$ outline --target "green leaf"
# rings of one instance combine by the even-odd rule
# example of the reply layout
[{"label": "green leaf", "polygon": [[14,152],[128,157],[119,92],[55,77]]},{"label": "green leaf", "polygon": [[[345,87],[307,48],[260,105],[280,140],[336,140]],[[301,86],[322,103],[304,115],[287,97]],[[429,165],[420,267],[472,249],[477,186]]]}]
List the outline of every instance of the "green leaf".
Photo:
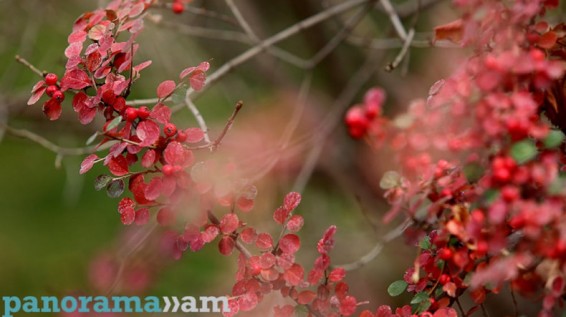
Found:
[{"label": "green leaf", "polygon": [[98,131],[96,132],[92,135],[90,136],[86,142],[86,145],[90,145],[96,138],[99,134]]},{"label": "green leaf", "polygon": [[463,167],[463,172],[468,181],[473,183],[478,181],[481,177],[482,176],[484,171],[482,167],[478,164],[473,163],[469,164],[468,164]]},{"label": "green leaf", "polygon": [[565,136],[562,131],[558,130],[552,130],[543,141],[546,148],[554,148],[559,146],[564,140]]},{"label": "green leaf", "polygon": [[392,296],[397,296],[403,293],[406,289],[408,285],[404,280],[398,280],[389,285],[388,289],[387,290],[389,295]]},{"label": "green leaf", "polygon": [[111,181],[107,188],[107,195],[112,198],[116,198],[120,196],[121,196],[124,191],[125,185],[123,180],[121,179],[116,179],[112,181]]},{"label": "green leaf", "polygon": [[530,140],[524,140],[514,144],[511,149],[510,153],[514,160],[520,164],[524,163],[532,159],[537,155],[538,151],[536,145]]},{"label": "green leaf", "polygon": [[500,191],[495,189],[487,189],[489,190],[485,191],[483,199],[484,199],[486,204],[490,204],[496,200],[499,196],[500,195]]},{"label": "green leaf", "polygon": [[122,121],[122,116],[118,116],[112,120],[108,125],[105,130],[106,131],[110,131],[118,126]]},{"label": "green leaf", "polygon": [[108,185],[113,179],[111,176],[106,175],[102,174],[104,175],[100,175],[95,179],[94,186],[95,190],[98,191],[99,191]]},{"label": "green leaf", "polygon": [[413,297],[410,303],[411,304],[417,304],[421,303],[425,301],[429,301],[429,295],[425,292],[419,292]]},{"label": "green leaf", "polygon": [[386,172],[385,172],[381,180],[380,181],[380,187],[385,190],[393,188],[399,185],[400,183],[401,178],[399,174],[397,172],[393,171],[388,171]]},{"label": "green leaf", "polygon": [[432,245],[429,236],[425,236],[421,241],[420,240],[419,247],[424,250],[428,250],[430,249]]}]

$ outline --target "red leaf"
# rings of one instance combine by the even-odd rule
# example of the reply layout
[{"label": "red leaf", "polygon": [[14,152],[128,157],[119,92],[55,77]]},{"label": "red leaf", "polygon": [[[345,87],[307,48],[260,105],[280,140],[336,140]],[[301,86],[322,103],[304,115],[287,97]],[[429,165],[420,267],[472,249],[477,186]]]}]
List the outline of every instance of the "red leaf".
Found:
[{"label": "red leaf", "polygon": [[170,108],[165,105],[161,103],[158,103],[152,110],[149,117],[160,123],[165,124],[169,122],[171,116],[171,112]]},{"label": "red leaf", "polygon": [[434,41],[447,40],[456,44],[460,44],[463,37],[463,24],[461,19],[439,26],[435,27],[434,32],[435,32]]},{"label": "red leaf", "polygon": [[321,254],[327,254],[334,246],[334,240],[333,238],[336,232],[336,226],[333,225],[328,228],[324,234],[322,239],[318,241],[317,247],[317,251]]},{"label": "red leaf", "polygon": [[47,87],[44,81],[42,80],[38,82],[37,82],[32,89],[32,94],[29,99],[27,103],[27,105],[32,105],[36,103],[41,97],[44,93]]},{"label": "red leaf", "polygon": [[201,128],[189,128],[185,130],[185,132],[187,136],[187,142],[190,143],[197,143],[203,140],[205,135]]},{"label": "red leaf", "polygon": [[91,73],[95,71],[101,63],[102,62],[102,58],[101,54],[97,51],[95,51],[93,52],[87,56],[86,62],[86,66],[87,68]]},{"label": "red leaf", "polygon": [[355,313],[357,307],[357,303],[355,298],[352,296],[347,296],[340,301],[339,311],[340,309],[340,314],[344,316],[349,316]]},{"label": "red leaf", "polygon": [[145,208],[141,208],[135,212],[135,224],[138,225],[143,225],[148,223],[150,216],[149,209]]},{"label": "red leaf", "polygon": [[157,88],[157,97],[161,99],[169,96],[175,90],[176,84],[173,80],[166,80],[159,84]]},{"label": "red leaf", "polygon": [[242,211],[244,212],[248,212],[252,210],[254,206],[254,200],[243,198],[245,197],[239,197],[236,202],[237,207]]},{"label": "red leaf", "polygon": [[190,166],[194,161],[194,156],[192,152],[184,147],[182,144],[176,141],[174,141],[169,143],[163,153],[165,161],[169,164],[184,167]]},{"label": "red leaf", "polygon": [[143,174],[136,174],[130,178],[129,187],[130,190],[134,196],[135,201],[140,204],[146,204],[151,202],[145,196],[145,190],[147,186],[144,181],[144,177]]},{"label": "red leaf", "polygon": [[307,290],[303,291],[298,294],[297,302],[300,304],[304,305],[309,304],[315,299],[317,295],[313,291]]},{"label": "red leaf", "polygon": [[190,76],[189,81],[192,88],[197,91],[201,90],[204,86],[206,81],[206,77],[205,73],[199,70],[195,70]]},{"label": "red leaf", "polygon": [[243,242],[247,244],[250,244],[255,243],[255,242],[257,238],[257,234],[254,228],[246,228],[240,233],[240,237]]},{"label": "red leaf", "polygon": [[92,154],[88,156],[82,161],[80,168],[80,174],[83,174],[89,171],[93,166],[98,157],[96,154]]},{"label": "red leaf", "polygon": [[133,223],[135,219],[135,210],[132,208],[126,208],[121,214],[121,222],[125,225],[129,225]]},{"label": "red leaf", "polygon": [[49,100],[43,104],[43,111],[46,116],[52,121],[57,120],[60,116],[62,112],[62,108],[60,103],[56,100],[55,99],[51,99]]},{"label": "red leaf", "polygon": [[70,59],[71,58],[79,56],[81,52],[83,47],[83,43],[81,42],[73,42],[66,48],[64,53],[66,57]]},{"label": "red leaf", "polygon": [[97,107],[91,108],[85,106],[79,113],[78,116],[79,116],[79,120],[81,123],[81,124],[85,125],[91,122],[95,118],[97,111]]},{"label": "red leaf", "polygon": [[538,41],[538,45],[542,48],[547,49],[551,49],[556,43],[558,39],[558,38],[557,34],[553,31],[549,31],[542,35],[541,36]]},{"label": "red leaf", "polygon": [[304,277],[304,270],[302,266],[298,264],[294,263],[289,269],[285,271],[283,275],[283,279],[287,282],[288,286],[297,286],[300,284]]},{"label": "red leaf", "polygon": [[229,236],[225,236],[220,240],[219,245],[219,250],[221,254],[226,256],[230,255],[233,251],[235,244],[234,240]]},{"label": "red leaf", "polygon": [[230,213],[225,215],[223,215],[225,216],[221,219],[219,227],[223,234],[229,234],[235,231],[239,226],[239,220],[236,214]]},{"label": "red leaf", "polygon": [[293,306],[289,305],[286,305],[282,307],[276,306],[274,308],[274,317],[293,317],[294,315],[295,308]]},{"label": "red leaf", "polygon": [[108,165],[108,167],[111,173],[116,176],[121,176],[125,175],[129,173],[127,159],[123,156],[118,156],[109,160]]},{"label": "red leaf", "polygon": [[279,247],[283,253],[293,254],[296,253],[300,247],[300,240],[298,236],[294,234],[285,234],[287,235],[283,236],[279,242]]},{"label": "red leaf", "polygon": [[136,205],[134,201],[130,198],[129,197],[125,197],[121,199],[118,205],[118,211],[121,215],[127,209],[134,209]]},{"label": "red leaf", "polygon": [[160,132],[159,126],[154,122],[150,120],[144,120],[138,124],[136,130],[136,134],[140,141],[140,146],[145,147],[149,146],[156,142],[159,138]]},{"label": "red leaf", "polygon": [[219,228],[213,225],[209,225],[204,231],[201,235],[202,239],[205,243],[209,243],[215,239],[219,234]]},{"label": "red leaf", "polygon": [[292,211],[299,205],[301,200],[301,196],[299,193],[295,192],[291,192],[286,195],[284,199],[284,208],[288,210],[288,211]]},{"label": "red leaf", "polygon": [[296,232],[300,230],[303,226],[304,224],[304,220],[302,216],[298,215],[293,215],[288,221],[286,225],[287,230],[288,230],[291,232]]},{"label": "red leaf", "polygon": [[335,268],[334,271],[333,269],[329,275],[329,280],[333,282],[338,282],[342,280],[345,276],[346,273],[344,268]]},{"label": "red leaf", "polygon": [[88,75],[82,70],[78,69],[74,69],[66,72],[61,80],[61,91],[65,91],[69,89],[74,89],[79,90],[91,86],[91,81]]},{"label": "red leaf", "polygon": [[158,198],[160,195],[162,191],[162,182],[161,178],[158,177],[154,177],[149,183],[145,189],[145,195],[146,199],[150,200],[154,200]]},{"label": "red leaf", "polygon": [[208,62],[202,62],[196,67],[189,67],[183,70],[180,74],[180,79],[183,79],[195,71],[198,70],[202,72],[206,72],[209,69],[210,65]]},{"label": "red leaf", "polygon": [[274,266],[276,262],[276,259],[274,255],[270,253],[264,253],[264,254],[260,256],[260,261],[259,263],[262,269],[268,269]]},{"label": "red leaf", "polygon": [[154,164],[156,160],[156,154],[155,150],[151,149],[147,151],[146,151],[142,157],[141,164],[144,168],[149,168],[154,165]]},{"label": "red leaf", "polygon": [[82,91],[78,93],[73,97],[72,105],[75,112],[80,112],[85,106],[86,108],[86,101],[88,98],[88,96]]},{"label": "red leaf", "polygon": [[271,236],[269,234],[265,233],[260,233],[257,238],[256,242],[256,246],[260,249],[262,250],[266,250],[272,248],[273,246],[273,240]]},{"label": "red leaf", "polygon": [[142,70],[146,68],[152,64],[152,61],[150,60],[143,62],[133,67],[133,69],[134,73],[138,73]]},{"label": "red leaf", "polygon": [[273,217],[273,218],[277,223],[282,224],[284,224],[286,220],[290,213],[290,211],[285,208],[281,207],[280,207],[274,212]]},{"label": "red leaf", "polygon": [[166,207],[164,207],[159,210],[157,214],[157,222],[162,226],[168,226],[172,225],[175,221],[175,216],[173,212],[170,208]]}]

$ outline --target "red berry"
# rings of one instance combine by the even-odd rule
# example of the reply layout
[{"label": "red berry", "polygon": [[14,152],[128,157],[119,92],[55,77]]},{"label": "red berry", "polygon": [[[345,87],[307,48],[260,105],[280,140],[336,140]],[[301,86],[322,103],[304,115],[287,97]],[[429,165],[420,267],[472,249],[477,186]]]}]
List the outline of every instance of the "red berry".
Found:
[{"label": "red berry", "polygon": [[439,257],[443,260],[446,261],[452,258],[453,254],[452,250],[446,247],[442,248],[438,251],[438,253]]},{"label": "red berry", "polygon": [[361,107],[357,107],[357,106],[350,109],[347,113],[345,119],[346,125],[348,126],[348,130],[350,134],[353,138],[360,138],[364,136],[369,126],[369,121],[366,116],[364,111]]},{"label": "red berry", "polygon": [[135,108],[131,107],[127,107],[124,112],[125,120],[131,122],[135,120],[138,116],[138,110]]},{"label": "red berry", "polygon": [[445,274],[442,274],[439,279],[439,283],[442,285],[448,284],[447,283],[451,280],[449,275]]},{"label": "red berry", "polygon": [[171,137],[175,135],[177,132],[177,128],[175,124],[171,123],[167,123],[164,128],[164,132],[167,137]]},{"label": "red berry", "polygon": [[178,131],[177,135],[175,139],[176,141],[181,142],[181,143],[186,141],[187,139],[187,135],[186,133],[182,131]]},{"label": "red berry", "polygon": [[45,77],[45,81],[47,85],[56,85],[58,80],[58,78],[56,74],[52,73],[48,73]]},{"label": "red berry", "polygon": [[144,120],[148,118],[150,114],[150,111],[148,107],[144,106],[143,106],[138,109],[138,115],[140,119]]},{"label": "red berry", "polygon": [[179,14],[183,13],[184,9],[184,5],[182,3],[178,2],[174,2],[172,5],[172,10],[175,14]]},{"label": "red berry", "polygon": [[55,85],[51,85],[46,88],[46,94],[50,97],[52,97],[55,92],[59,90],[57,86]]},{"label": "red berry", "polygon": [[173,175],[175,171],[174,166],[167,164],[162,167],[162,171],[164,175],[169,176]]},{"label": "red berry", "polygon": [[52,98],[58,101],[58,102],[62,102],[65,98],[64,92],[63,94],[60,90],[56,90],[53,94]]}]

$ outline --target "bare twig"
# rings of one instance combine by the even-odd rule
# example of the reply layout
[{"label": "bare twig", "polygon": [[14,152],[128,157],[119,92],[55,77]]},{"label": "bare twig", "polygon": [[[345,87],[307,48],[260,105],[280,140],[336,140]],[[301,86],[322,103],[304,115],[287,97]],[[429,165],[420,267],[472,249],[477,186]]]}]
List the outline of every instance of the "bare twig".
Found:
[{"label": "bare twig", "polygon": [[179,23],[169,21],[160,19],[148,19],[152,22],[157,25],[173,29],[177,32],[186,35],[200,37],[210,39],[228,41],[236,42],[246,44],[254,44],[244,33],[229,30],[215,29],[207,28]]},{"label": "bare twig", "polygon": [[380,2],[383,7],[385,11],[388,15],[391,22],[396,32],[400,38],[404,41],[406,41],[408,34],[403,25],[397,12],[389,0],[380,0]]},{"label": "bare twig", "polygon": [[[184,10],[188,13],[195,15],[198,15],[218,20],[235,26],[238,23],[234,19],[226,15],[220,13],[191,5],[185,5]],[[154,3],[153,6],[159,8],[164,8],[171,9],[172,3]]]},{"label": "bare twig", "polygon": [[218,146],[219,146],[226,134],[233,124],[236,117],[240,110],[242,109],[243,105],[243,101],[238,101],[235,106],[235,108],[232,114],[223,129],[218,137],[214,140],[210,146],[211,150],[212,151],[216,150]]},{"label": "bare twig", "polygon": [[399,64],[403,61],[404,57],[407,55],[410,44],[411,43],[414,36],[414,29],[411,29],[408,34],[406,38],[404,46],[402,48],[399,53],[394,60],[394,61],[387,65],[385,68],[386,71],[390,72],[396,68],[397,68]]},{"label": "bare twig", "polygon": [[185,99],[185,102],[188,108],[193,114],[199,126],[204,133],[204,139],[206,143],[211,143],[210,138],[208,134],[208,127],[202,115],[196,106],[192,101],[191,99]]},{"label": "bare twig", "polygon": [[109,147],[106,145],[99,147],[94,146],[88,147],[74,148],[70,148],[62,147],[50,141],[43,137],[28,130],[23,129],[19,129],[13,128],[9,126],[5,126],[6,132],[9,134],[14,136],[28,139],[57,154],[63,156],[74,156],[87,154],[91,154]]},{"label": "bare twig", "polygon": [[15,56],[16,61],[22,64],[27,67],[34,73],[43,78],[47,73],[48,72],[42,71],[40,70],[28,61],[22,57],[18,55]]}]

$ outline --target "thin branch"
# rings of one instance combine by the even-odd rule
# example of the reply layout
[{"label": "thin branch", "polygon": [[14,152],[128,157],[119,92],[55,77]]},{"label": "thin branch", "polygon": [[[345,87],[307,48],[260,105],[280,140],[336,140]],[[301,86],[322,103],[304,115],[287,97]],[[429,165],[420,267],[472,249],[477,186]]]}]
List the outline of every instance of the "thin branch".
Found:
[{"label": "thin branch", "polygon": [[[194,6],[190,5],[185,5],[184,10],[188,13],[195,15],[198,15],[218,20],[235,26],[238,23],[234,19],[226,15],[217,12]],[[155,3],[151,5],[157,8],[164,8],[171,9],[173,3]]]},{"label": "thin branch", "polygon": [[208,127],[202,115],[196,106],[192,101],[191,99],[185,99],[185,104],[186,102],[187,107],[193,114],[199,126],[204,133],[204,139],[206,143],[211,143],[210,138],[208,134]]},{"label": "thin branch", "polygon": [[389,0],[380,0],[380,2],[388,16],[396,32],[400,38],[404,41],[406,41],[408,35],[403,25],[397,12]]},{"label": "thin branch", "polygon": [[91,154],[102,150],[108,147],[108,145],[99,147],[94,146],[88,147],[74,148],[70,148],[62,147],[50,141],[43,137],[28,130],[23,129],[19,129],[13,128],[9,126],[5,126],[5,131],[9,134],[14,136],[28,139],[59,155],[66,156],[76,156],[80,155]]},{"label": "thin branch", "polygon": [[386,66],[385,69],[387,72],[391,72],[393,70],[398,67],[398,66],[403,60],[407,54],[409,48],[414,36],[414,29],[411,29],[408,34],[406,38],[405,43],[398,55],[396,57],[394,61]]},{"label": "thin branch", "polygon": [[347,271],[352,271],[360,268],[364,266],[375,259],[379,255],[386,243],[387,243],[401,236],[404,232],[412,223],[411,219],[407,219],[407,220],[383,236],[369,252],[355,261],[350,263],[336,266],[343,268]]},{"label": "thin branch", "polygon": [[215,29],[207,28],[179,23],[169,21],[161,19],[150,18],[149,20],[158,26],[166,27],[174,30],[179,33],[186,35],[199,37],[216,40],[230,41],[235,42],[246,44],[254,44],[244,33],[229,30]]},{"label": "thin branch", "polygon": [[238,101],[235,106],[235,108],[232,114],[224,127],[224,128],[218,137],[214,140],[210,146],[211,150],[212,151],[217,150],[216,149],[220,144],[228,131],[232,126],[237,115],[242,108],[243,106],[243,101]]},{"label": "thin branch", "polygon": [[18,55],[15,56],[16,61],[22,64],[27,67],[33,72],[39,76],[43,78],[48,73],[40,70],[28,61],[22,57]]}]

